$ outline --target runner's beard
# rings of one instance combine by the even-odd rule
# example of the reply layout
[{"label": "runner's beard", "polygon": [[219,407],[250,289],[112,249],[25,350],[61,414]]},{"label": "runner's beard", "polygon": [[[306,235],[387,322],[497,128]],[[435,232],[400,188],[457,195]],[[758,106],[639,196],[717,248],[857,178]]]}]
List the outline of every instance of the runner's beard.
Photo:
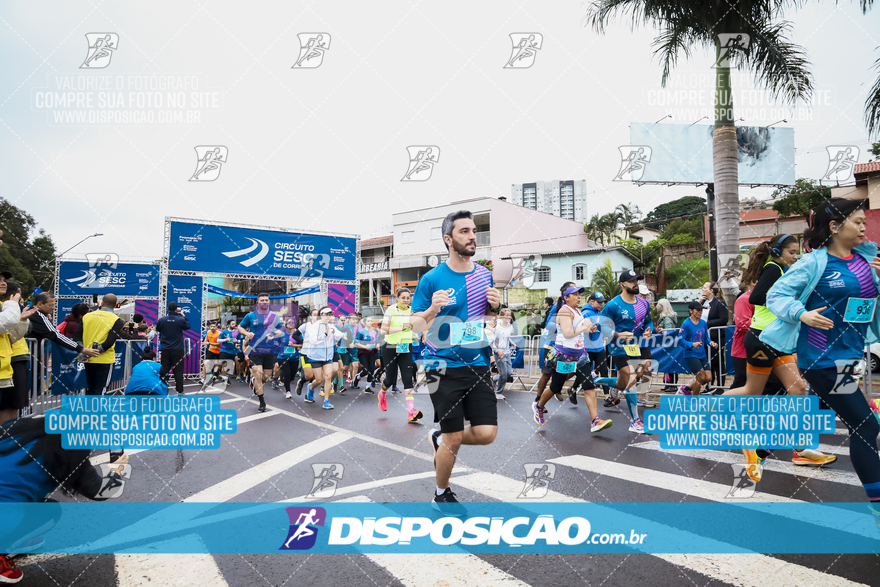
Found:
[{"label": "runner's beard", "polygon": [[463,257],[471,257],[475,255],[475,244],[473,250],[469,250],[469,245],[459,245],[453,241],[453,251]]},{"label": "runner's beard", "polygon": [[634,288],[630,288],[626,287],[627,288],[623,288],[627,291],[627,293],[632,295],[636,295],[639,293],[639,289],[638,287]]}]

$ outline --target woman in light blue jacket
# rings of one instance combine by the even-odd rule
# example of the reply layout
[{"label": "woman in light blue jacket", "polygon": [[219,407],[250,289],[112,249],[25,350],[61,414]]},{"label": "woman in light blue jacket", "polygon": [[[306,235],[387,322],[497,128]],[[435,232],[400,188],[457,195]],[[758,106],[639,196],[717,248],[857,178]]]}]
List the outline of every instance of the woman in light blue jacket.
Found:
[{"label": "woman in light blue jacket", "polygon": [[[761,334],[760,339],[780,351],[797,354],[797,364],[811,389],[835,411],[850,430],[850,456],[855,470],[872,502],[880,502],[880,461],[876,443],[880,428],[869,404],[852,375],[856,364],[863,358],[865,343],[877,341],[880,330],[880,313],[875,309],[880,283],[877,273],[880,267],[876,244],[864,242],[866,200],[856,201],[837,198],[824,203],[813,211],[810,227],[803,236],[813,251],[803,257],[773,285],[767,296],[767,306],[777,318]],[[875,514],[880,521],[880,506]]]}]

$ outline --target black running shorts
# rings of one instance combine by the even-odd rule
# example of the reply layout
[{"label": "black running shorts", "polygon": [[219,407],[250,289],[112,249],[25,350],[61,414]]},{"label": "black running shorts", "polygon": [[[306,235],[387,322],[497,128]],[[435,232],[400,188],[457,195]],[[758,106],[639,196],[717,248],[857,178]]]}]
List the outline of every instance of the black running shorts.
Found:
[{"label": "black running shorts", "polygon": [[492,383],[491,373],[488,367],[464,366],[466,367],[447,368],[443,374],[433,369],[426,372],[427,382],[429,389],[436,387],[436,391],[430,395],[434,409],[434,422],[439,422],[441,432],[446,433],[460,432],[464,430],[464,420],[468,420],[471,426],[488,425],[497,426],[497,402]]}]

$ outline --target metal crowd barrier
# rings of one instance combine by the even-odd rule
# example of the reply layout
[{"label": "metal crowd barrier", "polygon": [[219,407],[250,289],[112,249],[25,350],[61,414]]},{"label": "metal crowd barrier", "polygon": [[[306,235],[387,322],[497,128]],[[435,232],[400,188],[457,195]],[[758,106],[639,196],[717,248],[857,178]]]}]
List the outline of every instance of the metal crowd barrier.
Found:
[{"label": "metal crowd barrier", "polygon": [[[59,382],[53,380],[53,350],[51,341],[46,339],[39,341],[28,338],[27,342],[30,355],[30,385],[28,406],[21,411],[21,417],[44,415],[46,410],[61,408],[61,398],[65,395],[78,395],[86,393],[84,381],[74,389],[67,389],[61,390]],[[131,340],[120,340],[115,344],[126,347],[122,354],[122,378],[111,381],[108,391],[113,392],[123,391],[131,377],[131,371],[134,364],[131,343],[145,344],[145,341]]]}]

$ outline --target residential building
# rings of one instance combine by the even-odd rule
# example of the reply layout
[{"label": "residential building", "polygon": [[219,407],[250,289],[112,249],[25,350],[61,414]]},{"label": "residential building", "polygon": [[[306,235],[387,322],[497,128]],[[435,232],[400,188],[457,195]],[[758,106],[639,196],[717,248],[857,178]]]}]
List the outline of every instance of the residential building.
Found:
[{"label": "residential building", "polygon": [[393,250],[394,235],[388,235],[360,241],[360,255],[356,261],[357,273],[357,278],[360,282],[360,306],[387,306],[389,296],[393,295],[391,261]]},{"label": "residential building", "polygon": [[502,260],[513,262],[524,259],[523,266],[526,274],[530,268],[535,278],[526,280],[520,274],[511,280],[511,286],[547,290],[549,296],[557,297],[561,287],[566,281],[573,281],[577,286],[589,289],[595,272],[610,261],[615,278],[624,270],[633,268],[634,264],[638,259],[624,247],[616,246],[609,247],[594,246],[584,249],[538,253],[525,247]]},{"label": "residential building", "polygon": [[516,184],[511,184],[511,200],[513,204],[581,223],[587,222],[586,180],[552,180],[548,182],[541,181],[532,183]]},{"label": "residential building", "polygon": [[596,248],[596,244],[586,237],[582,223],[568,220],[513,204],[502,199],[482,197],[429,208],[392,214],[394,249],[391,264],[393,278],[392,289],[400,285],[415,286],[422,275],[445,260],[448,254],[441,232],[442,221],[450,213],[464,209],[473,214],[477,230],[477,250],[473,260],[492,261],[495,286],[501,288],[506,287],[522,264],[522,259],[511,260],[509,255],[526,250],[533,253],[549,253]]}]

